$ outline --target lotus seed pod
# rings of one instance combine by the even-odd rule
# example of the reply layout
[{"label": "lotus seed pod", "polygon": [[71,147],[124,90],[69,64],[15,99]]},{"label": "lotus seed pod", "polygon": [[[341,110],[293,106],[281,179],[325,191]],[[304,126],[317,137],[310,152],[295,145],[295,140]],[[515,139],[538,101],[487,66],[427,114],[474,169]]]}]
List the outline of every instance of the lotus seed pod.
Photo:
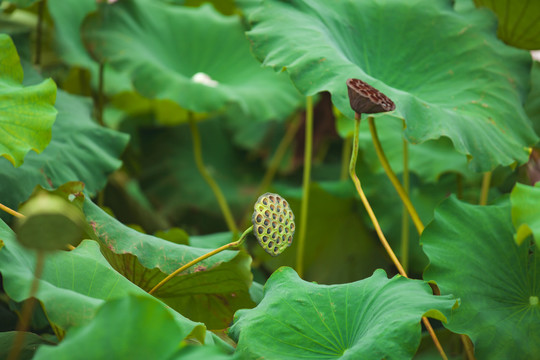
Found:
[{"label": "lotus seed pod", "polygon": [[272,256],[276,256],[283,252],[286,248],[292,244],[295,228],[294,215],[287,201],[278,194],[266,193],[259,197],[254,206],[254,212],[252,217],[253,231],[259,243],[264,250]]},{"label": "lotus seed pod", "polygon": [[355,112],[359,114],[363,113],[367,114],[372,113],[378,113],[391,111],[395,109],[395,105],[391,99],[370,85],[358,79],[348,79],[347,81],[348,93],[351,107]]}]

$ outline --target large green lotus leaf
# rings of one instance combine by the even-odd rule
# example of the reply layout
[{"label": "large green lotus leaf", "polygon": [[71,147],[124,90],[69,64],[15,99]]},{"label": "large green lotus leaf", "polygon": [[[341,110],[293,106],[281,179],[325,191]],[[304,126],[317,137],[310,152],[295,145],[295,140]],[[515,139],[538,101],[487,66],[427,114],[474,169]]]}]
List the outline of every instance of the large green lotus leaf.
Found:
[{"label": "large green lotus leaf", "polygon": [[534,61],[531,76],[531,88],[526,102],[525,103],[525,109],[529,117],[532,121],[536,133],[540,135],[540,62]]},{"label": "large green lotus leaf", "polygon": [[500,42],[492,31],[495,19],[487,12],[454,12],[450,0],[418,0],[412,1],[392,0],[327,2],[322,0],[303,0],[281,1],[273,0],[265,2],[248,17],[252,27],[248,34],[254,53],[266,65],[280,71],[285,68],[300,91],[308,95],[327,90],[331,92],[333,101],[339,110],[352,119],[354,114],[350,107],[345,83],[348,78],[359,78],[376,87],[390,97],[396,104],[395,115],[406,119],[407,127],[404,134],[411,143],[419,143],[442,137],[449,137],[457,151],[472,158],[470,166],[475,170],[485,171],[517,161],[524,163],[527,159],[527,147],[537,141],[522,105],[528,86],[531,58],[527,52],[507,46]]},{"label": "large green lotus leaf", "polygon": [[[408,154],[409,170],[419,175],[426,182],[436,182],[441,175],[446,172],[455,172],[470,177],[475,175],[468,168],[467,159],[464,155],[457,152],[448,138],[441,138],[436,140],[432,140],[417,144],[408,143]],[[375,119],[377,133],[388,160],[394,172],[398,174],[403,173],[403,140],[404,140],[402,119],[394,116],[382,116]],[[359,138],[359,145],[365,161],[369,165],[371,172],[380,173],[384,172],[376,154],[367,120],[361,123]],[[346,136],[353,133],[354,122],[342,116],[338,118],[337,126],[340,133]]]},{"label": "large green lotus leaf", "polygon": [[0,143],[0,155],[6,158],[16,167],[22,165],[26,154],[31,150],[39,153],[43,151],[51,140],[51,129],[55,120],[57,112],[54,107],[56,95],[56,85],[50,78],[32,86],[22,86],[23,70],[14,43],[8,35],[0,34]]},{"label": "large green lotus leaf", "polygon": [[510,215],[511,209],[508,201],[496,206],[477,206],[461,202],[452,197],[440,204],[435,213],[435,219],[425,230],[421,238],[424,250],[430,260],[430,264],[424,274],[425,281],[435,281],[443,294],[452,294],[462,299],[461,306],[453,315],[445,326],[453,332],[469,335],[475,346],[475,354],[478,359],[510,359],[514,358],[527,359],[537,358],[540,353],[540,306],[538,300],[540,293],[540,258],[538,248],[528,242],[518,246],[513,239],[514,231]]},{"label": "large green lotus leaf", "polygon": [[[199,173],[194,160],[192,138],[188,126],[184,124],[173,128],[140,128],[141,138],[142,170],[140,176],[140,182],[142,190],[158,211],[173,223],[182,226],[187,222],[191,225],[200,226],[207,232],[218,232],[226,229],[218,203],[211,189]],[[246,208],[251,207],[259,195],[254,192],[264,173],[263,164],[253,164],[247,161],[245,153],[234,147],[224,122],[219,117],[198,124],[201,136],[203,158],[206,166],[220,187],[236,218],[242,216]]]},{"label": "large green lotus leaf", "polygon": [[[323,182],[311,184],[309,195],[309,207],[304,258],[304,279],[326,284],[331,284],[351,282],[369,276],[375,268],[388,266],[383,249],[362,220],[363,209],[358,205],[351,182]],[[283,265],[294,266],[296,262],[296,255],[298,247],[298,235],[301,230],[301,223],[297,220],[295,237],[291,246],[279,256],[273,257],[265,253],[257,244],[254,251],[272,271]],[[296,219],[301,218],[301,202],[302,194],[301,189],[294,187],[276,186],[275,190],[287,200],[295,214]]]},{"label": "large green lotus leaf", "polygon": [[339,285],[320,285],[302,280],[292,268],[282,267],[271,276],[264,287],[264,299],[255,309],[238,311],[233,325],[228,333],[238,344],[236,352],[246,358],[305,359],[411,359],[420,342],[421,329],[420,320],[423,315],[446,321],[457,302],[452,296],[433,296],[430,287],[424,282],[397,276],[389,280],[385,272],[379,269],[370,277],[356,282]]},{"label": "large green lotus leaf", "polygon": [[172,358],[185,335],[185,331],[174,319],[171,313],[156,301],[147,297],[127,296],[119,299],[109,300],[98,309],[93,320],[88,324],[69,330],[59,346],[41,346],[38,350],[34,359],[63,359],[70,360],[76,358],[82,353],[86,359],[139,359],[143,360],[152,359],[160,359],[167,360]]},{"label": "large green lotus leaf", "polygon": [[[7,160],[0,158],[0,197],[5,205],[15,208],[30,195],[36,185],[40,185],[48,189],[53,188],[70,181],[81,181],[85,183],[85,191],[92,196],[106,184],[108,174],[118,168],[121,164],[119,157],[127,144],[128,136],[118,132],[100,127],[91,117],[92,109],[91,100],[71,95],[59,90],[55,106],[58,110],[58,116],[52,130],[52,138],[50,143],[43,153],[39,154],[29,153],[23,165],[15,169]],[[38,76],[27,70],[27,79],[30,83],[40,81]]]},{"label": "large green lotus leaf", "polygon": [[535,187],[525,185],[517,183],[511,194],[511,201],[512,207],[511,214],[513,223],[517,232],[515,238],[518,245],[520,244],[531,235],[533,235],[536,244],[540,249],[540,182],[538,182]]},{"label": "large green lotus leaf", "polygon": [[[54,20],[55,30],[55,35],[54,39],[58,49],[58,55],[66,62],[71,65],[88,69],[92,75],[91,80],[94,87],[97,88],[99,76],[99,64],[90,55],[85,48],[81,38],[81,28],[83,21],[87,15],[97,10],[97,0],[48,0],[47,4],[51,18]],[[132,89],[131,82],[127,76],[116,71],[109,66],[105,65],[104,72],[104,91],[109,94],[114,94],[124,91],[128,91]]]},{"label": "large green lotus leaf", "polygon": [[[255,306],[249,294],[252,277],[250,269],[251,259],[245,252],[227,251],[211,257],[186,270],[186,272],[175,277],[153,294],[191,320],[204,322],[210,329],[219,329],[227,327],[230,323],[236,310]],[[171,242],[138,232],[120,223],[88,200],[85,205],[85,212],[100,241],[104,245],[103,254],[115,269],[144,290],[149,291],[169,274],[190,261],[210,251],[209,249],[192,247]]]},{"label": "large green lotus leaf", "polygon": [[[36,298],[41,302],[51,324],[65,331],[74,326],[78,326],[88,323],[94,316],[97,308],[103,304],[106,300],[124,297],[129,294],[145,296],[158,303],[159,301],[131,282],[113,269],[101,254],[97,243],[90,240],[84,240],[74,251],[60,251],[46,255],[43,273],[40,279]],[[0,271],[2,275],[4,289],[7,295],[12,299],[19,302],[28,298],[30,287],[33,280],[36,259],[35,252],[23,248],[15,239],[15,235],[4,222],[0,220],[0,239],[5,244],[0,250]],[[182,331],[178,333],[178,338],[183,339],[191,333],[202,342],[206,335],[203,326],[185,318],[178,313],[161,304],[165,308],[169,311]]]},{"label": "large green lotus leaf", "polygon": [[540,9],[540,2],[534,0],[530,1],[492,0],[473,0],[477,7],[486,7],[494,11],[498,19],[498,29],[497,34],[499,38],[508,44],[519,48],[532,50],[536,49],[540,49],[540,23],[539,19]]},{"label": "large green lotus leaf", "polygon": [[146,97],[173,100],[181,106],[195,112],[214,112],[226,108],[232,116],[247,115],[256,120],[280,119],[288,115],[297,107],[301,97],[286,75],[276,75],[269,69],[265,69],[252,57],[240,20],[237,16],[228,17],[218,13],[209,4],[196,8],[175,6],[162,3],[137,0],[127,0],[116,3],[88,20],[83,32],[89,48],[120,71],[129,73],[136,89]]}]

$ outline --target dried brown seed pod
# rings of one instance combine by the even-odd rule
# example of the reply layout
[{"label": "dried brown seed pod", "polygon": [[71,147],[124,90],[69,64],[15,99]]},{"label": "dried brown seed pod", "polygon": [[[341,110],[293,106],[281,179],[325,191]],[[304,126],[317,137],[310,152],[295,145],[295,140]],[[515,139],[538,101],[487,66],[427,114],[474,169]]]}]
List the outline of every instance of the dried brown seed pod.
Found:
[{"label": "dried brown seed pod", "polygon": [[363,113],[368,114],[386,112],[391,111],[395,109],[395,105],[393,101],[385,95],[370,85],[358,79],[347,79],[348,94],[351,107],[355,112],[359,114]]}]

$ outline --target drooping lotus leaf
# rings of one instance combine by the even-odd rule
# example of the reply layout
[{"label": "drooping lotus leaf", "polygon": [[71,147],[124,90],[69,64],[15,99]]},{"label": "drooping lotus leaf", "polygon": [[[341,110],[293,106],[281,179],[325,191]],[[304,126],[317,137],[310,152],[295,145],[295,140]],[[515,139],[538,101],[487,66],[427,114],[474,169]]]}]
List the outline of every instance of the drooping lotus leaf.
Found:
[{"label": "drooping lotus leaf", "polygon": [[512,221],[517,232],[515,238],[518,245],[528,238],[532,234],[536,244],[540,249],[540,182],[538,182],[535,187],[525,185],[517,183],[511,194],[512,214]]},{"label": "drooping lotus leaf", "polygon": [[[222,329],[229,325],[236,310],[255,306],[249,294],[252,277],[250,269],[251,259],[245,252],[227,251],[211,257],[195,265],[172,279],[153,294],[159,298],[174,309],[190,319],[203,322],[211,329]],[[88,200],[85,204],[85,212],[100,241],[105,246],[102,250],[105,256],[115,269],[144,290],[149,291],[169,274],[188,262],[208,253],[210,249],[192,247],[171,242],[138,232],[120,223]]]},{"label": "drooping lotus leaf", "polygon": [[65,360],[76,358],[78,354],[83,354],[88,359],[155,359],[170,360],[182,341],[181,335],[185,330],[175,322],[173,315],[157,301],[148,297],[134,296],[128,296],[106,301],[96,312],[94,319],[87,324],[70,330],[60,344],[56,346],[41,346],[33,359],[52,359]]},{"label": "drooping lotus leaf", "polygon": [[[25,159],[25,163],[18,168],[14,168],[7,160],[0,158],[0,194],[1,202],[7,206],[15,208],[31,194],[35,186],[39,184],[48,189],[53,188],[70,181],[82,181],[85,185],[85,191],[92,196],[106,184],[108,174],[118,168],[121,164],[119,157],[127,144],[128,136],[118,132],[101,127],[91,118],[92,107],[90,100],[67,94],[59,89],[57,100],[55,105],[58,110],[58,115],[52,130],[52,138],[50,144],[41,154],[29,153]],[[25,80],[31,84],[42,81],[38,75],[25,68]],[[5,214],[0,214],[0,217],[5,218]]]},{"label": "drooping lotus leaf", "polygon": [[508,359],[515,358],[532,359],[540,355],[540,305],[538,301],[540,294],[540,250],[529,242],[525,242],[519,246],[514,241],[514,229],[510,216],[511,208],[508,202],[495,206],[477,206],[461,202],[452,196],[440,205],[436,211],[434,220],[425,230],[421,238],[424,250],[430,260],[430,264],[424,274],[424,280],[436,282],[442,294],[453,294],[461,299],[461,305],[445,325],[450,330],[457,333],[469,335],[475,346],[475,354],[478,359],[490,359],[495,358]]},{"label": "drooping lotus leaf", "polygon": [[486,7],[492,10],[497,15],[498,21],[498,29],[497,34],[499,38],[508,44],[519,48],[531,50],[540,49],[540,23],[539,19],[540,9],[540,1],[533,1],[487,0],[473,0],[477,7]]},{"label": "drooping lotus leaf", "polygon": [[[47,0],[47,5],[51,17],[54,21],[55,31],[54,39],[57,47],[58,55],[71,66],[78,66],[89,70],[91,74],[91,82],[97,90],[99,75],[99,63],[94,59],[90,55],[85,48],[81,38],[81,27],[86,16],[97,9],[97,0]],[[127,76],[116,71],[106,64],[104,70],[104,91],[108,94],[114,94],[124,91],[128,91],[133,88]]]},{"label": "drooping lotus leaf", "polygon": [[532,70],[531,75],[531,88],[527,99],[525,103],[525,109],[530,119],[532,120],[534,128],[537,134],[540,134],[540,62],[534,61]]},{"label": "drooping lotus leaf", "polygon": [[16,167],[22,165],[26,154],[31,150],[39,153],[43,151],[51,140],[51,129],[56,118],[57,112],[54,107],[56,95],[56,85],[50,78],[32,86],[22,86],[23,70],[14,43],[8,35],[0,34],[0,155],[7,159]]},{"label": "drooping lotus leaf", "polygon": [[282,267],[269,278],[264,289],[264,298],[256,308],[237,312],[234,323],[228,333],[238,344],[235,352],[244,358],[308,359],[374,359],[391,358],[400,359],[411,358],[419,345],[421,332],[420,319],[424,315],[444,321],[452,314],[451,310],[458,302],[451,296],[433,296],[430,287],[421,281],[407,279],[400,276],[388,279],[384,270],[378,270],[370,277],[357,282],[339,285],[319,285],[301,280],[292,268]]},{"label": "drooping lotus leaf", "polygon": [[263,69],[250,53],[249,44],[244,35],[242,24],[237,16],[228,17],[218,13],[209,4],[196,8],[174,6],[162,3],[137,0],[126,0],[108,6],[103,13],[89,18],[84,27],[83,35],[90,50],[120,71],[129,73],[136,89],[146,97],[173,100],[181,106],[194,112],[213,112],[225,109],[234,115],[244,114],[259,120],[285,117],[293,111],[301,97],[286,75],[276,75],[269,69]]},{"label": "drooping lotus leaf", "polygon": [[500,42],[492,31],[495,18],[486,12],[476,14],[455,12],[449,0],[420,0],[412,1],[392,0],[327,2],[323,0],[298,0],[286,1],[268,0],[255,10],[250,10],[251,29],[247,34],[255,54],[266,65],[280,71],[285,68],[300,91],[308,95],[327,90],[331,92],[334,104],[350,119],[354,114],[350,107],[345,83],[348,78],[358,78],[380,90],[396,103],[395,114],[407,121],[406,137],[412,144],[442,137],[449,137],[457,151],[473,158],[470,165],[475,170],[487,171],[497,166],[526,161],[528,153],[526,147],[538,141],[521,106],[527,91],[530,72],[530,56],[527,52],[507,46]]},{"label": "drooping lotus leaf", "polygon": [[[72,327],[87,324],[94,316],[97,309],[107,300],[123,297],[130,294],[147,297],[159,303],[160,302],[114,270],[101,254],[97,243],[90,240],[84,240],[74,251],[60,251],[46,255],[43,273],[39,281],[39,285],[36,297],[43,305],[46,314],[51,324],[65,331]],[[19,302],[28,298],[30,287],[34,277],[35,259],[35,252],[26,249],[17,243],[14,233],[0,219],[0,245],[4,245],[0,250],[0,273],[2,274],[4,290],[11,299]],[[181,330],[177,334],[180,340],[192,333],[195,338],[204,341],[205,337],[204,327],[184,317],[161,303],[161,306],[168,310]]]}]

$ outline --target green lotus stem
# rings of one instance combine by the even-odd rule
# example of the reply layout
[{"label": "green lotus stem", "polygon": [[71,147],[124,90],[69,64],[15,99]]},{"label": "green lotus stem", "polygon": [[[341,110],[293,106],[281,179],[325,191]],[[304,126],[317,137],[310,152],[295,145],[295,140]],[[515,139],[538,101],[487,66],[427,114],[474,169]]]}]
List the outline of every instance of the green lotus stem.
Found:
[{"label": "green lotus stem", "polygon": [[371,207],[364,193],[359,179],[356,174],[356,166],[358,151],[360,120],[360,114],[355,113],[355,127],[351,157],[349,169],[349,174],[353,181],[357,191],[368,214],[373,224],[377,234],[383,246],[401,275],[405,277],[408,277],[403,267],[389,244]]},{"label": "green lotus stem", "polygon": [[308,210],[309,200],[309,192],[311,168],[313,128],[313,100],[311,96],[307,96],[306,101],[306,118],[305,122],[306,126],[305,135],[304,161],[303,182],[303,191],[301,209],[300,228],[296,261],[296,270],[299,276],[303,278],[304,264],[304,254],[305,240],[307,229]]},{"label": "green lotus stem", "polygon": [[238,233],[238,229],[236,226],[232,213],[222,192],[218,185],[206,168],[203,161],[202,153],[201,140],[198,128],[193,113],[189,111],[188,116],[188,121],[192,136],[194,156],[196,165],[201,175],[211,188],[217,200],[228,227],[233,234],[234,238]]},{"label": "green lotus stem", "polygon": [[373,117],[368,117],[368,120],[372,139],[379,160],[388,177],[392,183],[413,221],[419,234],[423,233],[424,226],[409,197],[390,166],[378,137],[374,119]]},{"label": "green lotus stem", "polygon": [[[401,241],[401,261],[405,271],[408,271],[409,253],[409,217],[406,206],[403,204],[402,211],[402,218]],[[406,194],[408,195],[410,187],[410,182],[408,158],[408,141],[405,139],[403,139],[403,186]],[[405,123],[403,120],[403,127],[405,128]]]},{"label": "green lotus stem", "polygon": [[472,343],[472,342],[468,336],[464,334],[460,334],[460,337],[465,349],[466,357],[467,355],[467,360],[475,360],[474,351],[474,347]]},{"label": "green lotus stem", "polygon": [[24,215],[4,205],[0,203],[0,210],[2,210],[12,215],[13,216],[21,218],[25,217],[24,216]]},{"label": "green lotus stem", "polygon": [[17,334],[10,352],[8,356],[8,360],[16,360],[18,357],[24,341],[25,334],[28,329],[36,300],[35,296],[39,286],[39,279],[43,271],[44,266],[45,252],[43,251],[37,251],[36,264],[34,272],[34,277],[31,284],[30,292],[26,301],[23,306],[20,319],[16,328]]},{"label": "green lotus stem", "polygon": [[342,162],[341,169],[340,178],[341,182],[346,180],[348,175],[349,159],[352,147],[352,137],[350,136],[346,136],[343,143],[342,150]]},{"label": "green lotus stem", "polygon": [[461,200],[463,197],[463,177],[461,173],[457,173],[456,176],[457,197],[457,198]]},{"label": "green lotus stem", "polygon": [[97,109],[97,117],[98,123],[102,126],[104,126],[103,114],[104,106],[104,63],[101,62],[99,65],[98,82],[98,91],[96,105]]},{"label": "green lotus stem", "polygon": [[177,275],[182,272],[194,265],[210,257],[223,251],[228,249],[232,249],[240,247],[245,241],[249,233],[253,230],[253,226],[251,226],[242,234],[239,240],[229,243],[211,251],[210,252],[195,259],[182,266],[169,275],[156,285],[149,291],[149,294],[152,294]]},{"label": "green lotus stem", "polygon": [[35,55],[34,64],[38,66],[41,65],[42,42],[42,38],[43,38],[42,34],[43,24],[44,13],[45,1],[47,0],[43,0],[38,3],[38,20],[36,30],[36,36]]},{"label": "green lotus stem", "polygon": [[492,174],[492,172],[485,172],[483,176],[481,187],[481,192],[480,196],[479,205],[485,205],[487,204],[490,185]]}]

